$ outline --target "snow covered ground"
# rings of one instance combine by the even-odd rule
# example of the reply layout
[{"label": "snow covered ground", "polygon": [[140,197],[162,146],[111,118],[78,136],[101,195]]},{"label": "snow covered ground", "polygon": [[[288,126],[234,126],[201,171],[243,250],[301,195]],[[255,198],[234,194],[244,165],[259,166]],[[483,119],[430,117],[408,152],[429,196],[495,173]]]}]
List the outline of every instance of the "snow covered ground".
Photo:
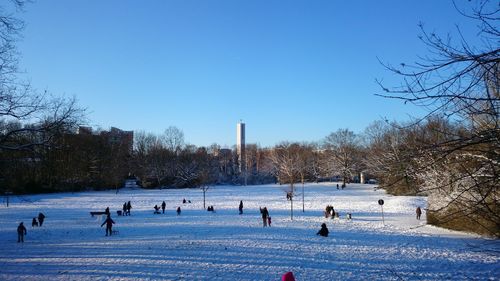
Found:
[{"label": "snow covered ground", "polygon": [[[214,205],[216,213],[203,211],[203,192],[199,189],[177,189],[155,190],[125,189],[117,194],[113,191],[70,193],[13,197],[9,206],[0,205],[0,280],[278,280],[284,272],[292,271],[297,280],[500,280],[500,244],[498,240],[483,238],[475,235],[449,231],[425,224],[425,211],[421,222],[415,219],[415,207],[426,206],[426,197],[398,197],[386,195],[383,190],[375,190],[373,185],[350,185],[344,190],[337,190],[334,182],[305,185],[305,213],[302,212],[302,197],[300,193],[294,200],[294,219],[290,221],[290,202],[286,200],[284,186],[274,185],[250,186],[212,186],[207,193],[207,205]],[[103,211],[108,205],[111,209],[119,235],[105,237],[105,229],[100,227],[103,216],[91,217],[89,211]],[[263,229],[259,209],[266,205],[272,218],[272,226]],[[341,213],[341,219],[327,219],[321,214],[328,203]],[[16,227],[23,220],[28,230],[24,245],[17,242]],[[129,199],[132,203],[132,216],[117,216],[116,212]],[[31,221],[41,211],[47,216],[42,228],[31,228]],[[165,215],[153,215],[153,206],[164,200],[168,203]],[[332,234],[326,238],[315,235],[324,221]],[[384,200],[385,226],[382,222],[379,198]],[[238,215],[239,200],[244,201],[244,215]],[[181,216],[176,215],[175,210],[180,205],[182,209]],[[346,213],[352,213],[353,219],[349,221],[345,219]],[[192,204],[181,204],[183,198],[191,200]],[[299,194],[303,187],[297,185]]]}]

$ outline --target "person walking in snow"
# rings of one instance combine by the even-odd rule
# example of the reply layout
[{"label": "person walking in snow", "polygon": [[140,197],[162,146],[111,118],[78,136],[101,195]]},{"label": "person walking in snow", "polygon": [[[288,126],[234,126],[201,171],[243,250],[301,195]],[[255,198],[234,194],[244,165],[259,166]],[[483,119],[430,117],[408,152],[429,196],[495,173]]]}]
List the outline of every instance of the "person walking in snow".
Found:
[{"label": "person walking in snow", "polygon": [[178,216],[179,215],[181,214],[181,207],[180,206],[176,208],[178,209],[176,211]]},{"label": "person walking in snow", "polygon": [[160,214],[159,209],[161,208],[159,207],[156,205],[155,204],[154,209],[155,209],[154,214]]},{"label": "person walking in snow", "polygon": [[165,213],[166,203],[164,200],[161,205],[163,215]]},{"label": "person walking in snow", "polygon": [[39,225],[36,217],[35,216],[32,220],[32,227],[38,226]]},{"label": "person walking in snow", "polygon": [[418,206],[416,209],[416,219],[419,220],[420,220],[422,212],[421,208]]},{"label": "person walking in snow", "polygon": [[123,205],[122,209],[123,211],[123,215],[126,216],[127,214],[127,205],[126,201]]},{"label": "person walking in snow", "polygon": [[131,213],[130,212],[132,207],[131,204],[131,203],[129,200],[127,203],[127,215],[129,215],[130,217]]},{"label": "person walking in snow", "polygon": [[110,214],[110,210],[108,206],[105,210],[105,212],[108,216]]},{"label": "person walking in snow", "polygon": [[265,208],[260,208],[260,210],[262,217],[263,223],[263,227],[266,227],[267,226],[269,213],[267,209],[267,207],[263,207]]},{"label": "person walking in snow", "polygon": [[112,234],[112,225],[116,223],[111,219],[111,217],[109,213],[106,219],[101,225],[101,227],[105,225],[106,223],[106,235],[104,236],[108,236],[108,232],[110,237]]},{"label": "person walking in snow", "polygon": [[18,237],[18,241],[16,242],[20,243],[20,242],[24,243],[24,235],[28,234],[27,233],[27,231],[24,225],[23,226],[23,222],[21,222],[18,227],[17,229]]},{"label": "person walking in snow", "polygon": [[325,223],[322,223],[321,228],[317,233],[316,235],[319,235],[324,237],[328,237],[329,231]]},{"label": "person walking in snow", "polygon": [[45,216],[44,214],[40,212],[38,215],[38,220],[40,228],[41,227],[44,221],[45,217]]},{"label": "person walking in snow", "polygon": [[241,215],[243,212],[243,203],[244,202],[240,201],[239,208],[239,214]]}]

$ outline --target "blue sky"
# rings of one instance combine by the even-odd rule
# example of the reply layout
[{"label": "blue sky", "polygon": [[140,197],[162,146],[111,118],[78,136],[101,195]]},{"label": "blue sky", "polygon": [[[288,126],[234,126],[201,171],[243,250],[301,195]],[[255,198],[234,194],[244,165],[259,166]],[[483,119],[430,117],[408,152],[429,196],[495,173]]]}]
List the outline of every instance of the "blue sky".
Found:
[{"label": "blue sky", "polygon": [[380,65],[377,59],[395,64],[413,62],[428,51],[418,40],[418,23],[422,21],[429,30],[445,35],[459,24],[468,36],[470,23],[456,12],[451,1],[420,0],[416,1],[356,1],[300,1],[186,0],[164,1],[38,0],[26,6],[26,11],[19,15],[26,23],[22,41],[18,45],[21,55],[20,66],[35,88],[48,91],[56,95],[76,96],[80,105],[88,108],[89,125],[106,128],[113,126],[128,130],[142,130],[159,134],[172,125],[183,130],[187,142],[200,146],[215,143],[230,147],[236,142],[236,124],[241,118],[246,124],[247,142],[270,146],[282,141],[317,141],[340,128],[347,128],[360,133],[372,122],[384,118],[401,121],[422,114],[422,109],[374,96],[381,92],[374,79],[379,78],[393,86],[400,81]]}]

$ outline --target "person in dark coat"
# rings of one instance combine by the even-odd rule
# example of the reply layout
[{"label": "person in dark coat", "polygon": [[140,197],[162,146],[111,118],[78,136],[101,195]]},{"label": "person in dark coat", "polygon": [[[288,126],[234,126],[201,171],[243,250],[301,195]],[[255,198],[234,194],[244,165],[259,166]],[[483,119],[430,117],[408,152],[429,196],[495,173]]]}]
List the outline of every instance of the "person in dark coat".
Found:
[{"label": "person in dark coat", "polygon": [[132,207],[131,204],[131,203],[129,200],[127,203],[127,213],[130,217],[131,213],[130,212]]},{"label": "person in dark coat", "polygon": [[44,214],[40,212],[38,215],[38,220],[40,228],[41,227],[44,221],[45,217],[45,216]]},{"label": "person in dark coat", "polygon": [[17,229],[18,237],[18,241],[16,242],[20,243],[20,242],[24,243],[24,235],[28,234],[27,233],[27,231],[24,225],[23,226],[23,222],[21,222],[18,227]]},{"label": "person in dark coat", "polygon": [[317,232],[317,236],[318,235],[325,237],[328,237],[329,231],[325,223],[324,222],[321,226],[321,229]]},{"label": "person in dark coat", "polygon": [[416,216],[417,220],[420,220],[422,212],[421,208],[418,206],[416,209]]},{"label": "person in dark coat", "polygon": [[263,207],[265,208],[261,208],[260,210],[262,217],[263,223],[263,227],[266,227],[268,223],[268,219],[269,213],[267,209],[267,207]]},{"label": "person in dark coat", "polygon": [[35,216],[32,220],[32,227],[38,226],[38,222]]},{"label": "person in dark coat", "polygon": [[161,205],[163,215],[165,213],[166,203],[164,200]]},{"label": "person in dark coat", "polygon": [[127,214],[127,205],[126,201],[123,205],[122,209],[123,211],[123,215],[126,216]]},{"label": "person in dark coat", "polygon": [[154,207],[155,211],[154,214],[160,214],[159,209],[161,208],[156,205]]},{"label": "person in dark coat", "polygon": [[105,210],[105,212],[108,216],[110,214],[110,210],[108,206]]},{"label": "person in dark coat", "polygon": [[178,216],[179,215],[181,214],[181,209],[179,206],[176,211]]},{"label": "person in dark coat", "polygon": [[244,202],[240,201],[239,208],[239,214],[241,215],[243,212],[243,203]]},{"label": "person in dark coat", "polygon": [[112,234],[112,226],[115,222],[112,220],[110,215],[108,213],[108,215],[106,219],[102,224],[101,227],[105,225],[106,223],[106,235],[104,236],[108,236],[108,232],[110,237]]}]

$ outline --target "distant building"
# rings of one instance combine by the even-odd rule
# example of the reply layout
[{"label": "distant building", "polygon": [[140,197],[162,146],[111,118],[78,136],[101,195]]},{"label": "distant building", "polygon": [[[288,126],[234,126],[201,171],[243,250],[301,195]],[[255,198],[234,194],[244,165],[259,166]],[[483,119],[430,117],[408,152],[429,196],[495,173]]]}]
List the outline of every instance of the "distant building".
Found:
[{"label": "distant building", "polygon": [[105,137],[110,144],[115,144],[122,145],[127,148],[127,151],[131,153],[133,151],[133,147],[134,131],[126,131],[113,127],[108,131],[94,132],[93,127],[83,126],[79,126],[77,133],[79,135],[98,135]]},{"label": "distant building", "polygon": [[246,172],[246,161],[245,140],[245,123],[244,123],[240,121],[237,125],[237,136],[236,149],[238,160],[238,164],[239,170],[242,174]]},{"label": "distant building", "polygon": [[133,131],[124,131],[120,129],[113,127],[111,127],[110,131],[105,131],[101,132],[101,135],[105,135],[108,137],[108,141],[112,144],[116,144],[125,146],[129,152],[133,152],[133,138],[134,134]]},{"label": "distant building", "polygon": [[91,135],[93,134],[93,130],[92,127],[84,126],[79,126],[77,132],[77,134],[86,135]]}]

